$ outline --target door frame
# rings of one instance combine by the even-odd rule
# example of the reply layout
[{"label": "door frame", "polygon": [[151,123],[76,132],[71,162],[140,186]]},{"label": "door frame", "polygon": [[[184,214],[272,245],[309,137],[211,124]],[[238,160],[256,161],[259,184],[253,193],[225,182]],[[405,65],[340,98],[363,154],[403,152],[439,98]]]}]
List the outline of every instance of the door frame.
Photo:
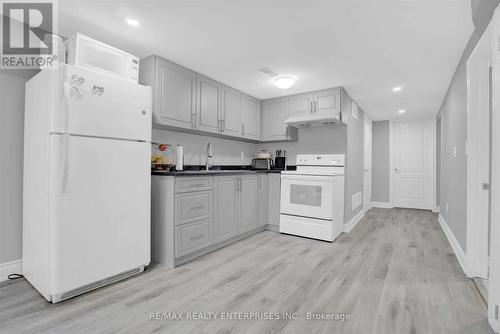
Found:
[{"label": "door frame", "polygon": [[[467,167],[467,212],[466,235],[466,256],[468,276],[475,277],[488,278],[489,240],[489,218],[488,212],[484,213],[484,199],[482,195],[485,190],[479,189],[480,184],[486,181],[490,182],[489,177],[486,180],[480,172],[480,166],[484,163],[483,159],[485,154],[489,158],[490,153],[489,150],[485,152],[481,139],[480,133],[483,130],[472,127],[472,118],[475,118],[476,110],[472,111],[472,108],[477,108],[484,111],[484,105],[480,105],[472,106],[471,76],[476,75],[481,76],[480,79],[484,79],[484,73],[478,73],[481,70],[487,69],[487,73],[488,87],[487,91],[488,97],[488,115],[489,111],[490,90],[489,85],[489,69],[491,66],[491,36],[492,24],[490,24],[485,31],[467,61],[467,140],[466,145]],[[483,100],[484,96],[481,96],[478,101]],[[490,120],[488,120],[488,130],[490,127]],[[480,219],[473,219],[478,216]],[[480,82],[484,85],[484,80]],[[482,66],[480,70],[478,66]]]},{"label": "door frame", "polygon": [[437,125],[435,117],[431,118],[427,118],[407,120],[394,120],[390,121],[389,130],[389,138],[390,162],[389,166],[390,180],[390,203],[391,207],[395,207],[395,175],[394,171],[396,166],[395,142],[396,138],[395,133],[395,128],[398,123],[425,121],[432,123],[433,129],[431,132],[431,144],[432,150],[430,155],[432,156],[432,160],[431,185],[432,189],[431,194],[432,208],[432,212],[439,212],[439,209],[436,203],[437,190],[436,183],[437,164],[436,157],[436,127]]},{"label": "door frame", "polygon": [[[371,198],[372,188],[373,182],[372,178],[373,160],[373,123],[372,119],[368,117],[366,113],[364,115],[363,132],[364,130],[364,143],[363,147],[364,149],[363,154],[364,152],[363,161],[363,211],[365,212],[372,208],[373,206]],[[368,171],[369,177],[369,188],[368,186],[370,192],[369,196],[369,200],[365,203],[364,198],[365,186],[365,181],[364,174],[366,170],[367,164],[366,158],[367,150],[369,151],[369,167]],[[366,147],[366,138],[367,134],[366,130],[368,126],[370,130],[369,133],[370,136],[369,147]]]},{"label": "door frame", "polygon": [[[500,40],[500,6],[496,7],[492,20],[493,32],[491,40],[492,50],[492,108],[491,125],[492,139],[491,158],[492,164],[491,171],[491,203],[498,203],[500,199],[500,145],[494,145],[500,141],[500,50],[496,42]],[[500,331],[499,311],[500,299],[500,206],[496,205],[491,205],[491,212],[490,241],[489,276],[488,307],[488,320],[491,327],[496,332]]]}]

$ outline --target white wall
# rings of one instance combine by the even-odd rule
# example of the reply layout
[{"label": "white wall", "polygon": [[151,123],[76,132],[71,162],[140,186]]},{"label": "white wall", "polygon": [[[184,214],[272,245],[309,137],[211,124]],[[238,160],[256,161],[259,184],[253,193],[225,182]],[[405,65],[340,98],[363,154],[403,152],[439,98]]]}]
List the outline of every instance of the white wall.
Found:
[{"label": "white wall", "polygon": [[26,81],[34,75],[34,71],[16,70],[0,70],[0,79],[1,108],[0,115],[0,159],[1,163],[0,174],[0,264],[20,259],[22,255],[22,191],[23,157],[24,119],[24,86]]}]

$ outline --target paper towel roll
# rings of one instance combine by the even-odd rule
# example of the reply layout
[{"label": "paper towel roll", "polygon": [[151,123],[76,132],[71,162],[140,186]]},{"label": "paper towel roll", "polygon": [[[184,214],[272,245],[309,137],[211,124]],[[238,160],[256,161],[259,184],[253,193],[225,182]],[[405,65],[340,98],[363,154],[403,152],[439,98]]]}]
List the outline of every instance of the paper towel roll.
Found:
[{"label": "paper towel roll", "polygon": [[183,170],[183,148],[181,145],[177,145],[176,150],[176,164],[175,168],[176,170],[181,171]]}]

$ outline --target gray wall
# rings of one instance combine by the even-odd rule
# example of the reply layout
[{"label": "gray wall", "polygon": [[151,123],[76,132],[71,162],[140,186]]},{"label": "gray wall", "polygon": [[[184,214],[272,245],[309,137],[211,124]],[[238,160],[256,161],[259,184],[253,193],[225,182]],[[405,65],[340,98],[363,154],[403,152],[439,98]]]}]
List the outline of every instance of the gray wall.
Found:
[{"label": "gray wall", "polygon": [[1,163],[0,176],[0,264],[20,259],[22,255],[22,191],[23,159],[24,115],[24,87],[26,80],[35,74],[31,71],[0,70],[0,88],[2,105],[0,115],[0,159]]},{"label": "gray wall", "polygon": [[372,142],[372,201],[377,202],[390,202],[390,121],[374,121],[372,124],[372,131],[373,135]]},{"label": "gray wall", "polygon": [[[225,165],[249,165],[254,157],[257,149],[254,143],[245,142],[213,137],[192,134],[166,130],[153,129],[153,135],[152,133],[153,142],[171,144],[175,145],[179,144],[183,146],[184,150],[184,164],[189,165],[204,165],[206,162],[206,148],[209,141],[212,145],[212,149],[213,157],[209,160],[210,164]],[[241,152],[243,152],[243,158],[241,158]]]},{"label": "gray wall", "polygon": [[263,149],[269,150],[274,156],[275,150],[279,149],[286,150],[287,160],[288,165],[296,165],[296,154],[303,154],[326,153],[346,154],[347,150],[347,128],[344,124],[339,126],[311,128],[303,128],[298,130],[298,142],[266,143],[262,143],[257,146],[258,150]]},{"label": "gray wall", "polygon": [[[441,120],[441,150],[440,173],[440,197],[439,201],[441,213],[464,251],[466,251],[466,197],[467,193],[466,184],[467,169],[465,151],[465,145],[467,134],[467,118],[466,111],[467,103],[466,62],[488,24],[491,18],[494,9],[499,2],[498,0],[472,0],[472,12],[475,29],[462,55],[440,109],[438,116]],[[457,156],[453,159],[453,146],[457,151]],[[448,212],[445,208],[448,203]]]},{"label": "gray wall", "polygon": [[343,111],[343,120],[347,125],[347,146],[346,165],[345,188],[344,223],[349,222],[356,214],[362,210],[362,203],[353,212],[352,207],[352,196],[363,190],[364,151],[364,113],[362,109],[358,107],[358,119],[356,120],[351,114],[352,103],[353,101],[345,89],[341,90],[341,107]]}]

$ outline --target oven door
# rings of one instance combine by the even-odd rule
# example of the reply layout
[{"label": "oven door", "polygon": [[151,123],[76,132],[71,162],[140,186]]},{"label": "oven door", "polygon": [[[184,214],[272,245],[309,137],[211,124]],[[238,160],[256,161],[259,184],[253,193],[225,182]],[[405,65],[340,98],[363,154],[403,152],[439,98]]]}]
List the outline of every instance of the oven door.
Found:
[{"label": "oven door", "polygon": [[333,177],[329,176],[303,175],[284,174],[281,177],[281,213],[284,214],[315,218],[329,220],[333,220]]}]

